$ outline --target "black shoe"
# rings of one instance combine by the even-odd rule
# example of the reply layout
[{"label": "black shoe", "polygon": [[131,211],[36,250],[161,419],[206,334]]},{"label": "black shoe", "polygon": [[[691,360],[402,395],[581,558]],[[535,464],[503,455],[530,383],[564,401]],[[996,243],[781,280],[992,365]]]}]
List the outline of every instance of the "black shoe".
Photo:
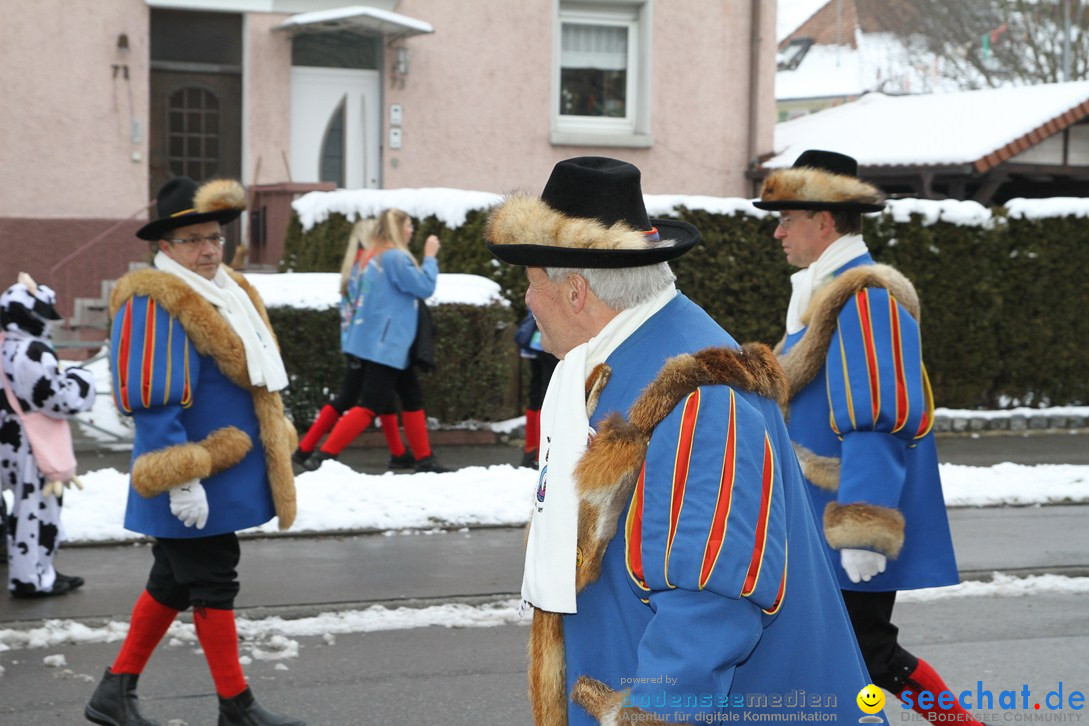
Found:
[{"label": "black shoe", "polygon": [[416,472],[439,473],[446,473],[453,470],[441,465],[435,460],[434,454],[429,456],[416,460],[414,467]]},{"label": "black shoe", "polygon": [[539,462],[538,460],[539,452],[538,448],[533,450],[524,452],[523,456],[519,465],[522,468],[531,468],[535,470],[539,468]]},{"label": "black shoe", "polygon": [[82,586],[85,582],[84,578],[77,576],[71,576],[65,575],[55,570],[55,581],[60,582],[62,581],[67,583],[69,587],[69,590],[74,590]]},{"label": "black shoe", "polygon": [[16,582],[13,589],[10,592],[13,597],[21,599],[36,599],[63,595],[69,593],[74,587],[69,582],[62,580],[58,577],[55,581],[53,587],[49,590],[40,590],[36,588],[28,583],[20,582]]},{"label": "black shoe", "polygon": [[334,454],[330,454],[320,450],[318,450],[313,455],[308,457],[305,464],[302,465],[309,471],[317,471],[325,461],[331,460],[336,461],[339,455]]},{"label": "black shoe", "polygon": [[250,688],[248,686],[243,692],[229,699],[219,698],[219,711],[218,726],[306,726],[304,721],[270,712],[257,703]]},{"label": "black shoe", "polygon": [[138,698],[135,692],[139,674],[113,674],[108,667],[85,709],[84,714],[86,719],[102,726],[159,726],[158,722],[146,719],[140,712]]},{"label": "black shoe", "polygon": [[389,461],[388,468],[393,469],[410,469],[414,468],[416,461],[414,456],[410,450],[407,449],[402,455],[396,456],[391,454]]},{"label": "black shoe", "polygon": [[292,454],[291,459],[293,463],[302,468],[307,470],[311,470],[308,461],[313,452],[307,452],[297,448]]}]

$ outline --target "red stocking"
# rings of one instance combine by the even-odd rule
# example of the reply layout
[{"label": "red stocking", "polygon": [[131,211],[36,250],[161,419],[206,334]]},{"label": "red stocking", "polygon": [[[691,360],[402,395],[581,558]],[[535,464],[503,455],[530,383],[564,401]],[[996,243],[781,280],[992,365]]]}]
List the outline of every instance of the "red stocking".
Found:
[{"label": "red stocking", "polygon": [[164,635],[179,612],[158,602],[145,590],[140,595],[134,606],[128,633],[123,644],[122,648],[110,670],[114,673],[141,674],[153,651]]},{"label": "red stocking", "polygon": [[525,445],[523,449],[527,452],[531,452],[539,449],[540,443],[540,409],[526,409]]},{"label": "red stocking", "polygon": [[384,435],[391,455],[398,457],[405,454],[405,448],[399,433],[397,416],[394,414],[386,414],[379,417]]},{"label": "red stocking", "polygon": [[194,625],[212,675],[217,694],[224,699],[232,698],[246,689],[246,683],[238,655],[238,640],[233,610],[227,610],[208,608],[196,608],[194,614]]},{"label": "red stocking", "polygon": [[407,439],[416,459],[420,460],[429,457],[431,453],[426,425],[426,417],[424,411],[420,409],[415,411],[403,411],[402,418]]},{"label": "red stocking", "polygon": [[333,428],[340,415],[332,405],[327,404],[321,410],[319,414],[303,438],[299,441],[299,449],[304,452],[308,453],[312,452],[323,436]]},{"label": "red stocking", "polygon": [[360,407],[353,407],[342,416],[333,429],[321,450],[324,453],[336,456],[350,443],[372,423],[375,416],[374,412],[368,409]]},{"label": "red stocking", "polygon": [[[978,724],[960,704],[955,693],[952,706],[947,709],[941,708],[938,704],[939,695],[944,691],[951,691],[936,671],[927,663],[919,658],[917,667],[908,678],[907,683],[901,691],[910,690],[914,692],[912,710],[933,722],[940,721],[953,721],[959,724]],[[929,691],[934,697],[933,707],[928,708],[921,707],[918,701],[918,694],[922,691]]]}]

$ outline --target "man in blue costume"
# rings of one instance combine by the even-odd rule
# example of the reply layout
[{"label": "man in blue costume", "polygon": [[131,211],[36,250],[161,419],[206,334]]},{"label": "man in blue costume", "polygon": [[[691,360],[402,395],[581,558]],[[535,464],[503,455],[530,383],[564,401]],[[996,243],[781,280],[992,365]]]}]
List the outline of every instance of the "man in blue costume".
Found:
[{"label": "man in blue costume", "polygon": [[855,721],[860,714],[855,698],[868,679],[810,509],[779,407],[786,381],[768,348],[758,345],[740,346],[701,309],[676,290],[668,263],[697,244],[700,233],[688,223],[647,218],[636,166],[612,159],[585,156],[557,163],[541,197],[509,197],[491,213],[485,234],[490,252],[502,261],[527,267],[526,301],[538,321],[544,349],[560,358],[542,408],[540,474],[528,538],[522,597],[535,610],[531,632],[530,695],[536,724],[657,723],[743,717],[744,711]]},{"label": "man in blue costume", "polygon": [[240,546],[236,531],[263,524],[277,515],[281,529],[289,528],[297,512],[290,456],[296,444],[295,430],[285,418],[279,392],[288,380],[262,301],[245,279],[221,264],[224,239],[221,225],[237,218],[246,204],[244,191],[236,180],[216,180],[200,186],[184,176],[167,181],[157,196],[158,217],[136,232],[157,250],[153,269],[132,271],[119,280],[109,302],[113,324],[110,351],[115,401],[121,412],[134,418],[135,433],[125,528],[154,538],[153,563],[145,589],[136,602],[125,642],[84,710],[87,720],[108,726],[141,726],[155,723],[142,716],[135,691],[139,674],[178,613],[193,606],[193,622],[219,697],[218,726],[304,726],[302,721],[268,712],[254,699],[241,668],[234,614]]},{"label": "man in blue costume", "polygon": [[[882,192],[857,177],[857,162],[847,155],[814,149],[803,153],[791,168],[776,170],[765,180],[757,207],[780,212],[775,238],[781,241],[788,263],[804,269],[791,276],[793,290],[787,314],[786,335],[776,350],[789,382],[789,433],[806,479],[818,526],[822,527],[855,632],[873,682],[897,696],[948,690],[937,672],[900,646],[891,617],[897,590],[954,585],[958,578],[941,486],[932,427],[933,401],[921,351],[918,296],[910,282],[892,267],[875,264],[863,240],[861,214],[884,209]],[[957,713],[957,720],[973,722],[961,706],[924,708],[912,697],[913,709],[925,716]]]}]

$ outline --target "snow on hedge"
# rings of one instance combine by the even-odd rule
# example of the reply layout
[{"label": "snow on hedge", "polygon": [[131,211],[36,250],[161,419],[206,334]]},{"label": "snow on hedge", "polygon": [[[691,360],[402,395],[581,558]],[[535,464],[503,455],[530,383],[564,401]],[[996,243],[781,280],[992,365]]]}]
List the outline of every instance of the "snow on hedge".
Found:
[{"label": "snow on hedge", "polygon": [[[327,220],[330,214],[339,213],[351,220],[376,215],[390,206],[402,209],[418,220],[433,215],[450,229],[461,226],[470,212],[487,210],[501,201],[503,197],[494,193],[441,188],[383,190],[367,189],[307,193],[292,203],[305,232]],[[887,212],[895,222],[906,223],[916,214],[926,227],[940,221],[958,225],[988,227],[995,222],[993,210],[973,201],[908,199],[889,200]],[[680,208],[722,215],[741,213],[762,219],[770,213],[752,207],[752,200],[744,198],[673,194],[647,194],[644,198],[648,214],[653,217],[675,216]],[[1005,205],[1010,217],[1033,219],[1070,216],[1089,217],[1089,199],[1060,197],[1044,199],[1012,199]]]},{"label": "snow on hedge", "polygon": [[[289,307],[313,309],[326,309],[339,305],[339,273],[246,273],[246,278],[258,291],[267,307]],[[463,304],[483,306],[494,304],[509,306],[509,301],[502,297],[499,284],[482,276],[460,273],[440,273],[434,295],[427,300],[428,305]]]}]

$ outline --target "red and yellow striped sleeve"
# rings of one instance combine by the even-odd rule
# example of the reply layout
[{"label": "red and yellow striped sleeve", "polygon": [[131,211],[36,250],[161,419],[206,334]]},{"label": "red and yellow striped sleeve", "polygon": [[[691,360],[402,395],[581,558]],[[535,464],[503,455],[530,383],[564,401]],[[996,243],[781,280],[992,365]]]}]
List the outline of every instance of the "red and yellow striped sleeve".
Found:
[{"label": "red and yellow striped sleeve", "polygon": [[786,545],[785,516],[780,466],[762,415],[748,395],[724,386],[704,386],[688,395],[655,429],[648,450],[645,467],[634,493],[627,526],[627,559],[632,580],[646,592],[675,589],[704,590],[732,598],[746,598],[770,613],[779,607],[785,587]]},{"label": "red and yellow striped sleeve", "polygon": [[193,380],[199,370],[199,359],[179,321],[164,310],[152,297],[136,296],[127,300],[115,315],[111,332],[111,371],[115,403],[122,414],[131,415],[136,411],[174,405],[189,407],[192,403]]}]

